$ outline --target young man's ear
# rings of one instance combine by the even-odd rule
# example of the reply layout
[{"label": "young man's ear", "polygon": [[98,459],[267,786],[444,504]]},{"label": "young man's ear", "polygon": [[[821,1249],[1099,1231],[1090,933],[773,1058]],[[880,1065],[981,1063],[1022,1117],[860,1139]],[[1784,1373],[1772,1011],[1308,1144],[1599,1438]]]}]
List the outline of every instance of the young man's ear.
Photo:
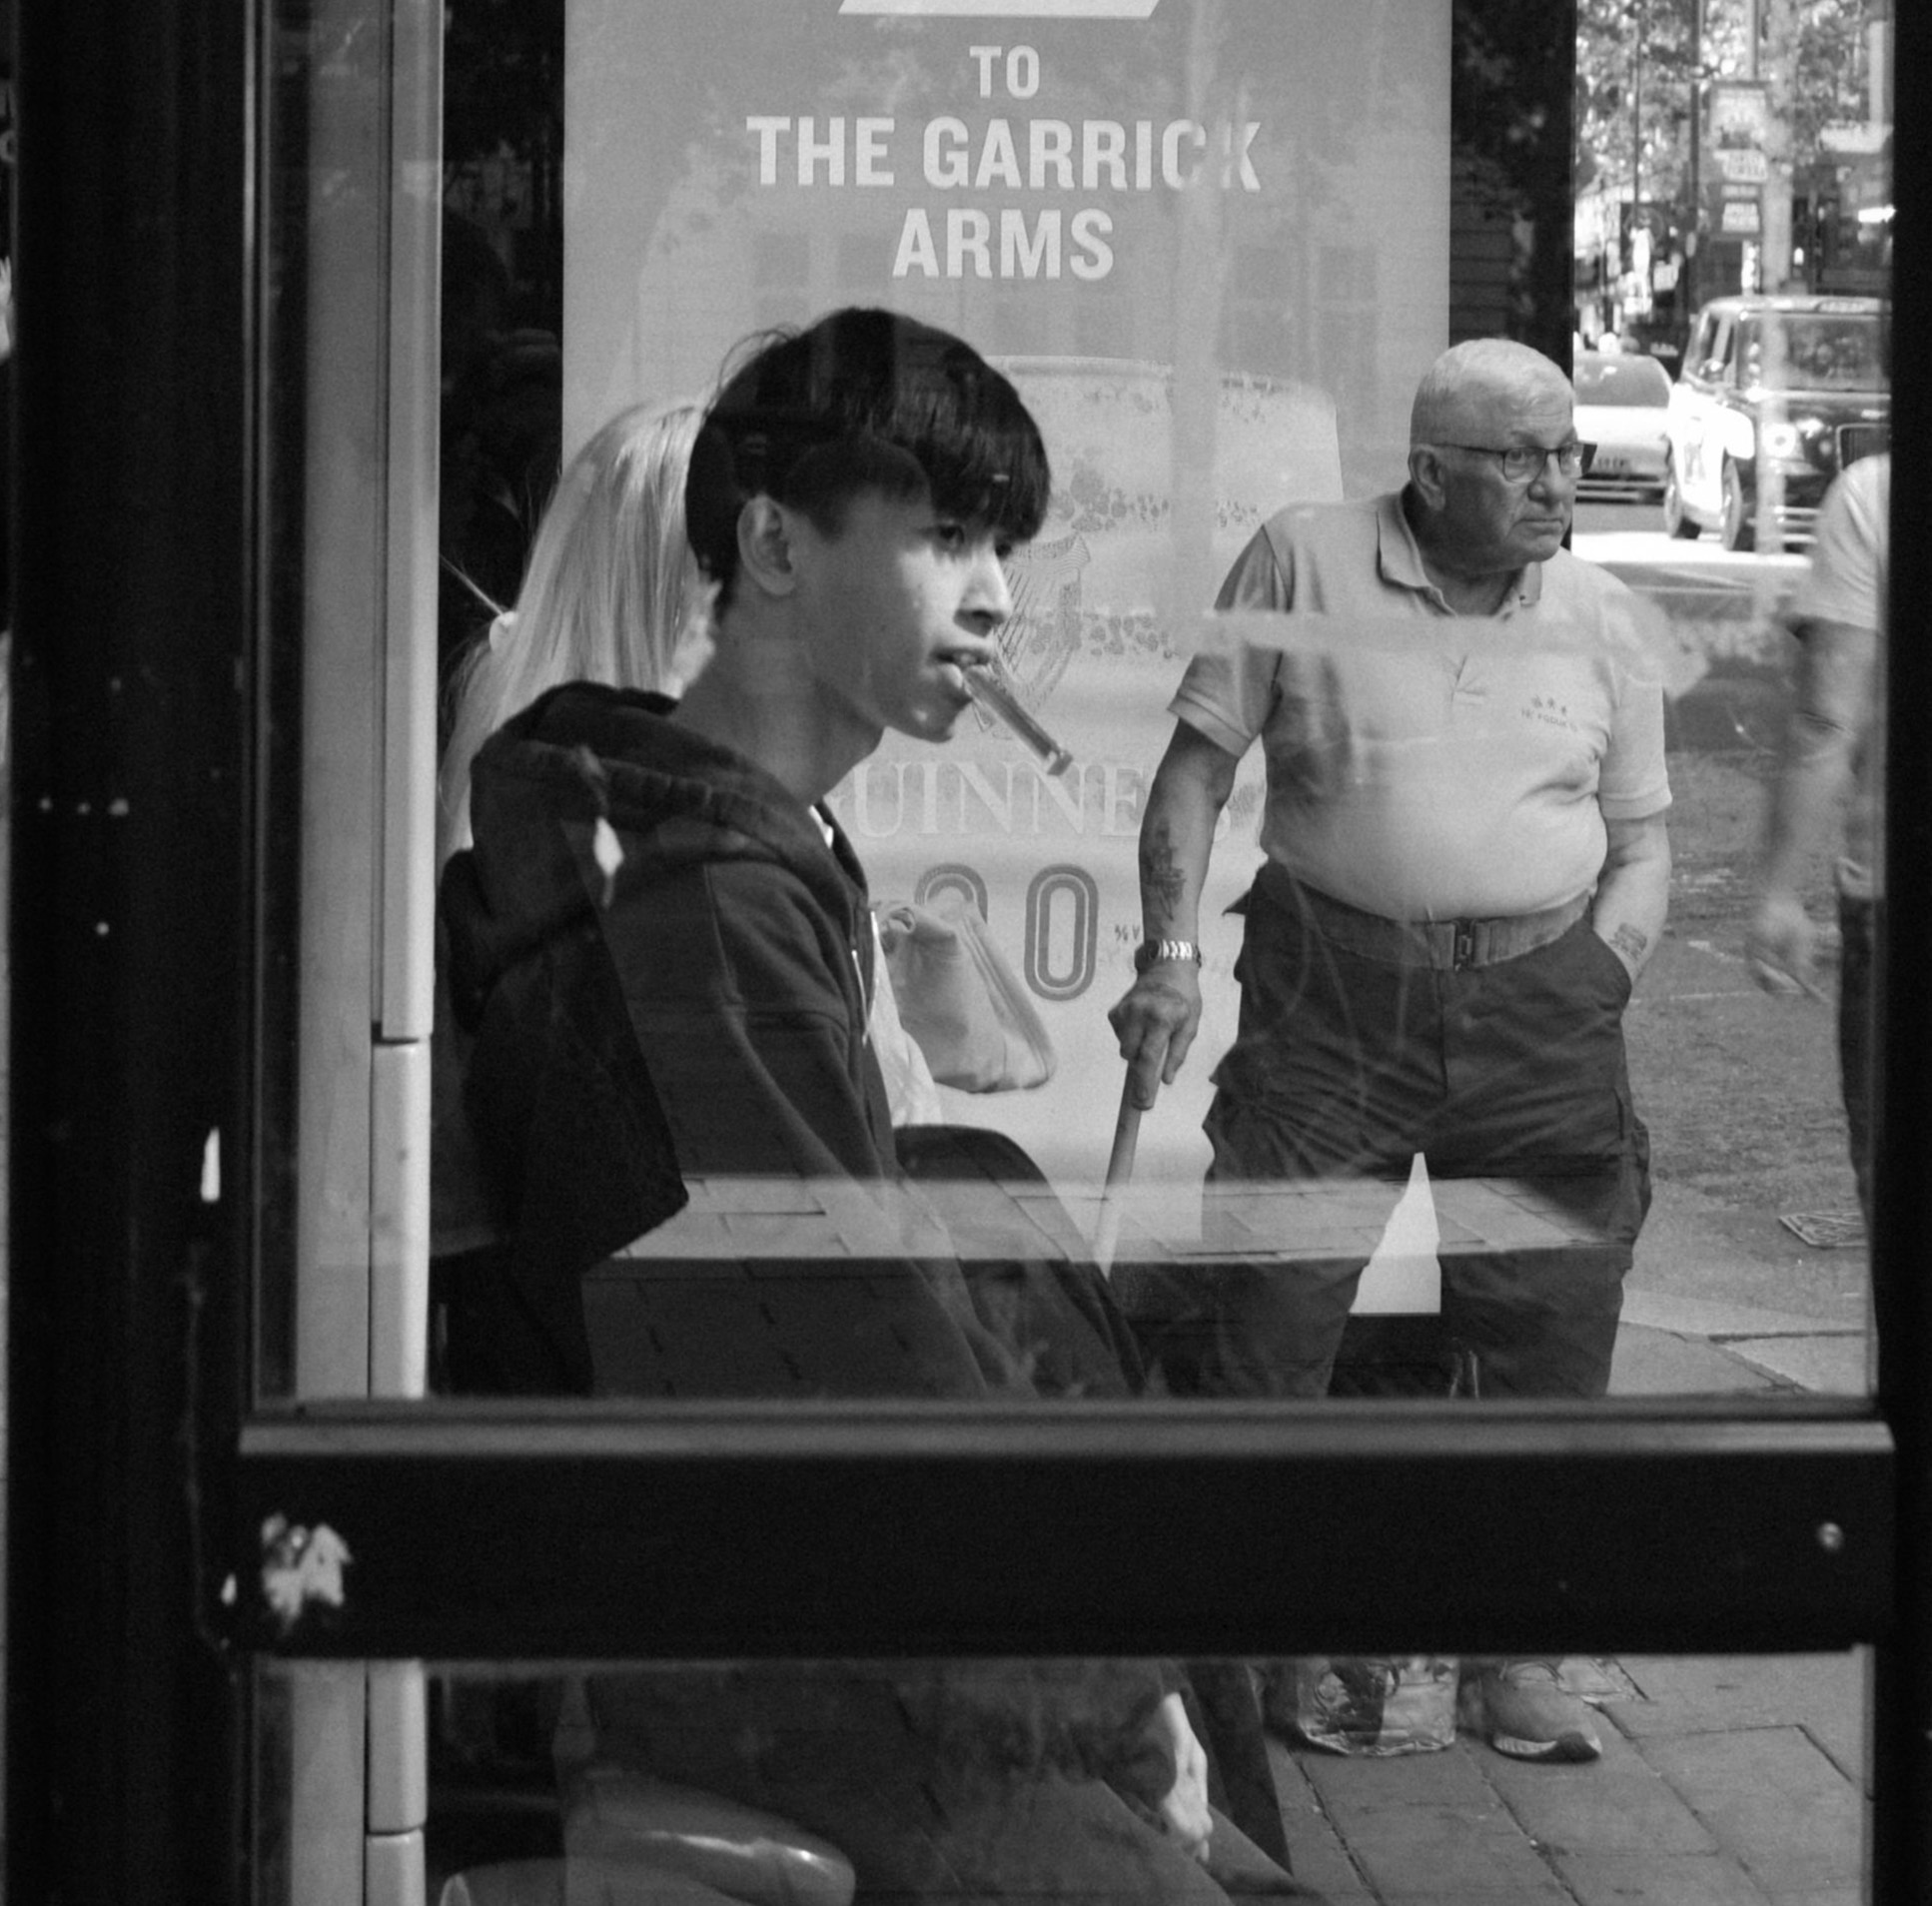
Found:
[{"label": "young man's ear", "polygon": [[738,516],[737,533],[741,573],[769,595],[789,594],[795,583],[790,513],[769,495],[759,494],[746,501]]}]

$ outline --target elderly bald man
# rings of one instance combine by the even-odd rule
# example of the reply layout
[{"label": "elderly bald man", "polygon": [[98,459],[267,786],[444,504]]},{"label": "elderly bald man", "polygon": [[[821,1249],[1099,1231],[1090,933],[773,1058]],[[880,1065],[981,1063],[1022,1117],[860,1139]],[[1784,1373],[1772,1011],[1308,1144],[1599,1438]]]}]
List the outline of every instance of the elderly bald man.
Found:
[{"label": "elderly bald man", "polygon": [[[1661,688],[1629,590],[1562,547],[1588,449],[1575,440],[1570,382],[1551,361],[1516,343],[1484,339],[1449,349],[1417,391],[1405,487],[1367,500],[1289,507],[1265,523],[1232,567],[1218,605],[1283,612],[1269,630],[1195,657],[1169,707],[1177,724],[1151,789],[1139,842],[1144,930],[1135,983],[1110,1014],[1142,1106],[1184,1065],[1200,1019],[1198,908],[1217,828],[1244,752],[1259,738],[1266,762],[1262,869],[1246,899],[1238,1038],[1215,1072],[1207,1216],[1214,1237],[1217,1191],[1320,1178],[1405,1183],[1420,1152],[1432,1176],[1524,1181],[1561,1212],[1576,1243],[1569,1250],[1444,1257],[1444,1319],[1460,1367],[1488,1397],[1598,1397],[1606,1392],[1625,1272],[1649,1201],[1647,1137],[1630,1098],[1620,1020],[1632,986],[1663,931],[1670,868]],[[1147,1329],[1173,1388],[1209,1395],[1325,1396],[1364,1259],[1289,1270],[1229,1264],[1163,1294]],[[1587,1715],[1545,1671],[1514,1664],[1475,1689],[1495,1744],[1531,1758],[1589,1758],[1597,1749]]]}]

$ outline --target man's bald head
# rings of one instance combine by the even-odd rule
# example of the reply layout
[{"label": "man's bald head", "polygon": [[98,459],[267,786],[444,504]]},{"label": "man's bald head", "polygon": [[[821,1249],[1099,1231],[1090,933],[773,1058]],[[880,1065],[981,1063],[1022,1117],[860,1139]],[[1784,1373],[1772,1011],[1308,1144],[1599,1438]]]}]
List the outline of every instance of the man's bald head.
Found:
[{"label": "man's bald head", "polygon": [[1419,385],[1412,412],[1411,446],[1471,441],[1494,419],[1542,398],[1568,402],[1572,392],[1567,378],[1551,360],[1531,348],[1509,340],[1486,338],[1455,345],[1439,357]]}]

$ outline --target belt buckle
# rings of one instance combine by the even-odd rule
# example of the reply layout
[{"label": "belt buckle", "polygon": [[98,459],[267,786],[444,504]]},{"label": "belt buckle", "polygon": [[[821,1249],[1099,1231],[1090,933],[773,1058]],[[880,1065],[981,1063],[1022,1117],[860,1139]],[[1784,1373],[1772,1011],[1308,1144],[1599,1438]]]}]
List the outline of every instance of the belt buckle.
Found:
[{"label": "belt buckle", "polygon": [[1471,919],[1457,919],[1453,924],[1451,947],[1451,960],[1452,970],[1461,970],[1473,964],[1475,959],[1477,923]]}]

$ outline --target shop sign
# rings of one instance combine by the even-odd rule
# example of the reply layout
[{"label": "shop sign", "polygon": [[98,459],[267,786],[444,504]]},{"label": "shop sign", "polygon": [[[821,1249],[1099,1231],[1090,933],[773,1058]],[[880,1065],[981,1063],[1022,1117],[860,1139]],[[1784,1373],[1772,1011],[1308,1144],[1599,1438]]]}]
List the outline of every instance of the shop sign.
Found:
[{"label": "shop sign", "polygon": [[1887,121],[1828,124],[1820,129],[1819,140],[1823,150],[1845,155],[1874,156],[1883,151],[1890,137],[1891,127]]},{"label": "shop sign", "polygon": [[[887,305],[957,332],[1009,372],[1044,427],[1056,481],[1049,521],[1012,567],[1017,611],[999,636],[1022,703],[1075,757],[1058,775],[974,709],[943,748],[891,736],[832,796],[881,901],[968,893],[1036,1002],[1060,1057],[1051,1083],[988,1103],[946,1093],[949,1118],[1000,1125],[1058,1178],[1093,1179],[1104,1164],[1123,1075],[1105,1009],[1128,987],[1141,928],[1136,847],[1144,800],[1174,724],[1167,708],[1222,574],[1268,513],[1295,502],[1400,485],[1416,382],[1449,340],[1450,0],[1364,11],[1358,0],[1222,0],[1216,35],[1198,33],[1194,8],[1056,0],[942,5],[926,0],[567,1],[564,370],[566,451],[624,405],[702,395],[740,338],[851,303]],[[1209,1069],[1233,1038],[1240,922],[1226,915],[1258,867],[1262,763],[1253,749],[1226,812],[1202,914],[1211,1006],[1192,1065],[1141,1138],[1142,1172],[1200,1177]]]},{"label": "shop sign", "polygon": [[1747,150],[1762,151],[1768,142],[1770,123],[1768,89],[1765,81],[1713,81],[1708,90],[1709,143],[1713,151]]}]

